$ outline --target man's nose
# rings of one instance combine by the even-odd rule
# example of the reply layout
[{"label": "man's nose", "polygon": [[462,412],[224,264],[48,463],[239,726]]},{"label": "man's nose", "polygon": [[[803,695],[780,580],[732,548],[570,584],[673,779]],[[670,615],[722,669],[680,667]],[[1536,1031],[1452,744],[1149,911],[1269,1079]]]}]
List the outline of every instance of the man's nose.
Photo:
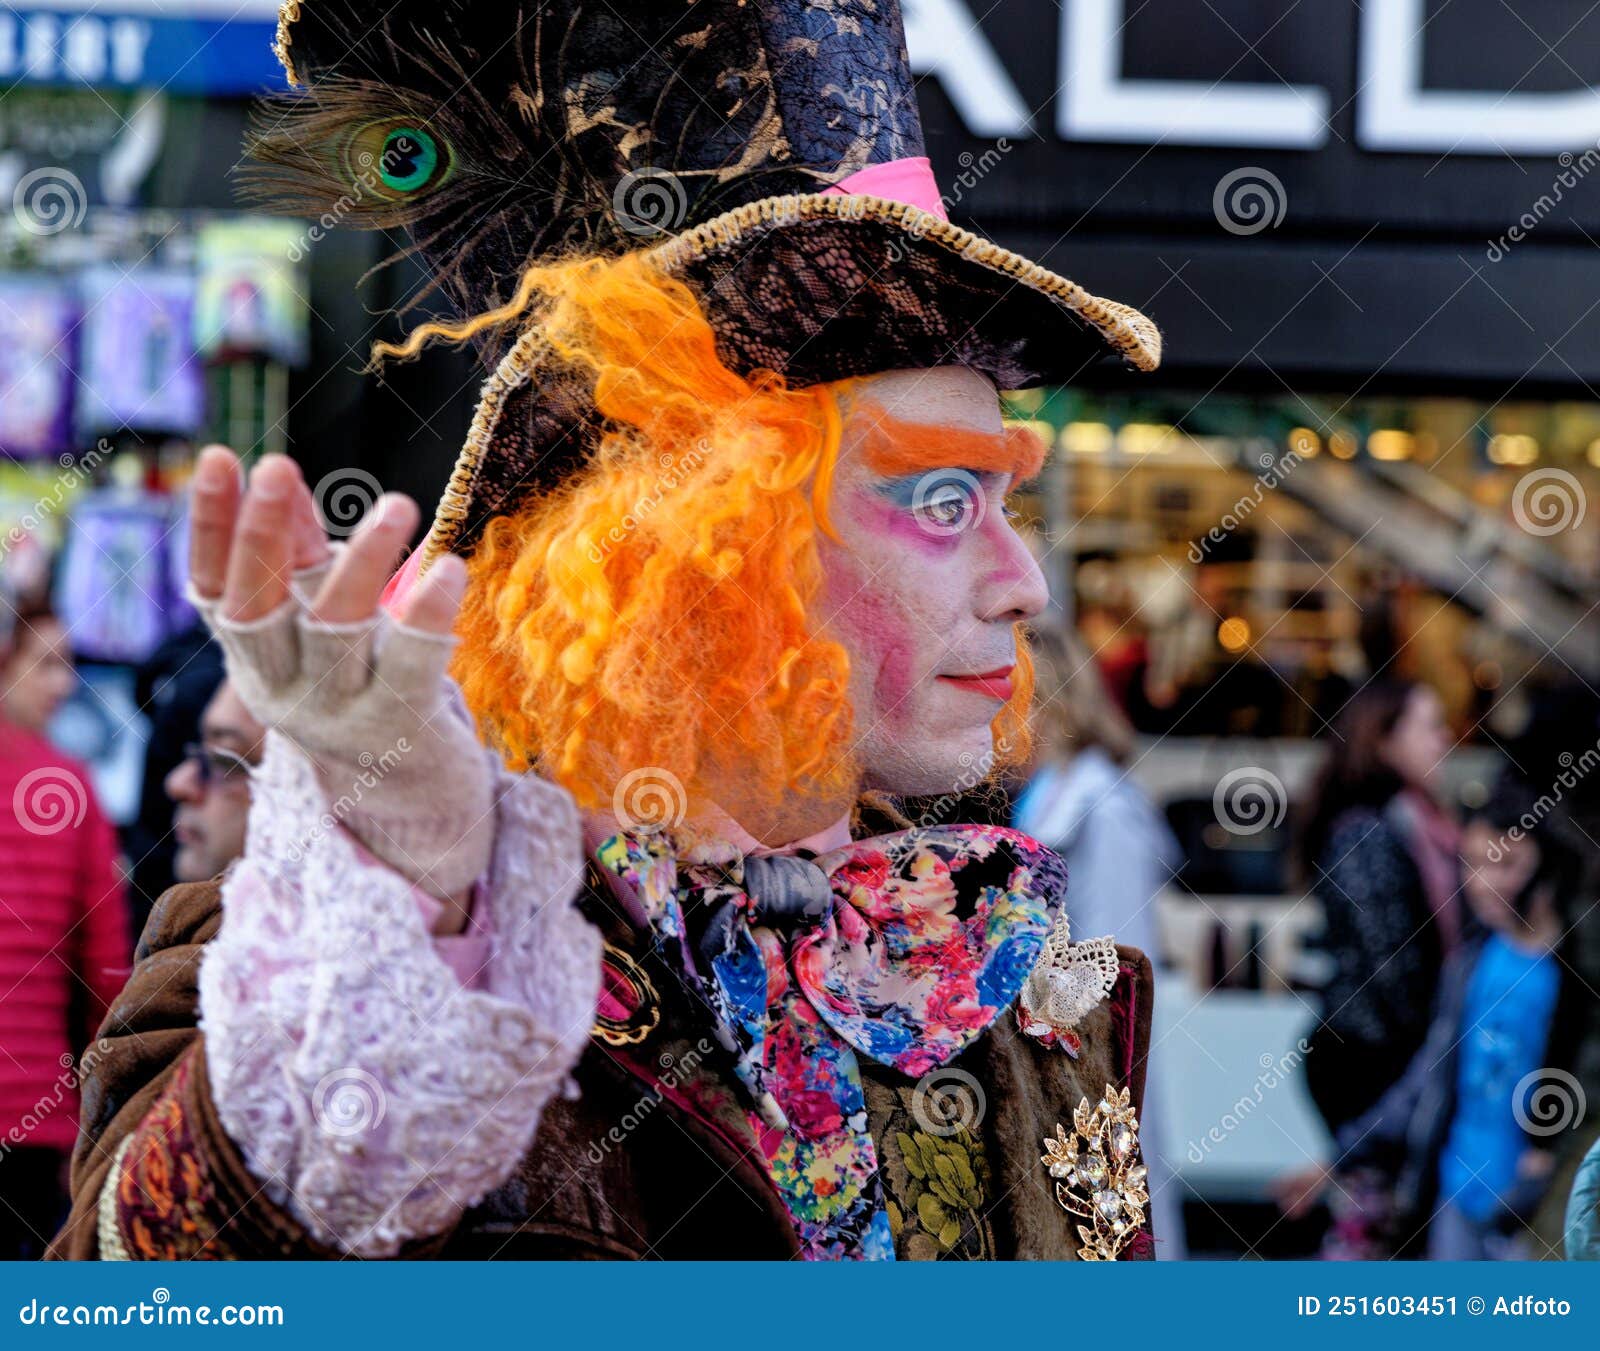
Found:
[{"label": "man's nose", "polygon": [[192,760],[185,760],[170,772],[164,782],[164,789],[168,797],[175,802],[186,802],[198,800],[202,792],[197,768]]},{"label": "man's nose", "polygon": [[980,617],[986,621],[1015,623],[1030,621],[1045,610],[1049,603],[1048,585],[1040,566],[1022,538],[1006,520],[995,523],[992,533],[994,556],[985,580]]}]

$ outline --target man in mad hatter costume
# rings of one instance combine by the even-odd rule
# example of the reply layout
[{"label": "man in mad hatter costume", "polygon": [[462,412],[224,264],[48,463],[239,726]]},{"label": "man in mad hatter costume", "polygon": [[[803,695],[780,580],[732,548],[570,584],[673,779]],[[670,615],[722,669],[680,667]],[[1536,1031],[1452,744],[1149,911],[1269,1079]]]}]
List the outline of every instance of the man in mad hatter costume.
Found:
[{"label": "man in mad hatter costume", "polygon": [[140,965],[94,1047],[63,1256],[1147,1257],[1151,1253],[1136,1124],[1151,1010],[1150,963],[1109,939],[1072,943],[1059,914],[1067,880],[1057,857],[1018,832],[949,821],[954,796],[1024,753],[1031,678],[1023,629],[1047,603],[1041,572],[1010,522],[1006,493],[1041,466],[1040,443],[1002,421],[997,392],[1071,379],[1102,353],[1153,369],[1159,338],[1147,319],[948,223],[924,155],[897,5],[884,0],[717,0],[615,5],[402,0],[377,19],[353,0],[290,0],[279,41],[296,93],[267,107],[253,139],[257,189],[287,210],[406,230],[463,319],[412,335],[474,343],[490,372],[466,445],[424,546],[389,580],[417,517],[406,498],[386,498],[350,544],[330,552],[295,466],[269,456],[243,485],[226,450],[205,453],[195,483],[193,591],[268,739],[244,859],[222,880],[168,892],[144,934]]}]

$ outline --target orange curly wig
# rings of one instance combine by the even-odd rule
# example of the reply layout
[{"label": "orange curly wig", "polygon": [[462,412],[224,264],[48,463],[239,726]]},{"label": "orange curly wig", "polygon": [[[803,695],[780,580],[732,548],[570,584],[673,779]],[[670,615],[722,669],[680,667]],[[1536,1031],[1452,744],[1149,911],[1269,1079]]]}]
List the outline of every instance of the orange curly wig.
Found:
[{"label": "orange curly wig", "polygon": [[[846,648],[819,627],[812,608],[822,581],[816,532],[838,539],[827,516],[830,485],[839,454],[844,401],[856,380],[793,390],[771,371],[737,376],[717,358],[714,334],[692,292],[634,255],[571,259],[530,270],[510,314],[531,302],[556,355],[585,386],[608,426],[593,461],[559,488],[490,523],[471,557],[454,672],[482,729],[513,769],[536,769],[566,786],[587,809],[611,803],[625,777],[656,771],[680,799],[666,806],[676,819],[695,819],[712,803],[740,820],[743,807],[803,795],[850,801],[860,781],[853,755]],[[1019,634],[1016,694],[993,724],[1002,763],[1025,757],[1032,670]],[[441,332],[459,340],[474,330],[470,322]],[[729,802],[730,766],[742,799]]]}]

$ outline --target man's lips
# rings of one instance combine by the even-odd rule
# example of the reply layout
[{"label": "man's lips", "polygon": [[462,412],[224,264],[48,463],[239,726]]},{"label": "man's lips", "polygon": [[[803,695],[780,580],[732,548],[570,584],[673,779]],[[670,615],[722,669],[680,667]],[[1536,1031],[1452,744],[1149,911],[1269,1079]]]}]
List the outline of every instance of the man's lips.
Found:
[{"label": "man's lips", "polygon": [[938,678],[954,686],[1005,702],[1011,698],[1013,693],[1012,674],[1015,666],[1009,665],[988,672],[969,675],[942,675]]}]

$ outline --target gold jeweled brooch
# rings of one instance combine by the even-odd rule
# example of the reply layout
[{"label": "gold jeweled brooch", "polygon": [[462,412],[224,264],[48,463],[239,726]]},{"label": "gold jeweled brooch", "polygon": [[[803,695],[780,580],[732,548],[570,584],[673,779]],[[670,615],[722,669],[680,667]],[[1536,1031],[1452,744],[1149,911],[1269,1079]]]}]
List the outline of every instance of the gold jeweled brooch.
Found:
[{"label": "gold jeweled brooch", "polygon": [[1076,1229],[1083,1243],[1078,1256],[1083,1260],[1114,1260],[1143,1226],[1148,1199],[1146,1167],[1139,1161],[1138,1126],[1128,1087],[1118,1091],[1108,1083],[1101,1101],[1091,1110],[1086,1096],[1073,1112],[1074,1131],[1070,1136],[1058,1122],[1055,1136],[1044,1139],[1045,1154],[1040,1159],[1056,1182],[1056,1199],[1069,1214],[1091,1221],[1092,1226],[1080,1223]]}]

